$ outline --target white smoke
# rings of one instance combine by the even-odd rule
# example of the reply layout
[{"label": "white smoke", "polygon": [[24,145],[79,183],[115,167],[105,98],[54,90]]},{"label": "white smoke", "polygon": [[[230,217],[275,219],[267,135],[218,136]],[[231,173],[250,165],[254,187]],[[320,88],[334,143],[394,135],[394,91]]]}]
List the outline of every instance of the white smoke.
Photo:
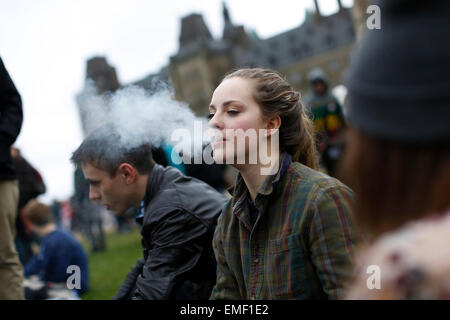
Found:
[{"label": "white smoke", "polygon": [[[112,94],[98,95],[93,81],[87,81],[84,89],[77,97],[84,125],[84,129],[87,135],[98,128],[106,124],[112,124],[120,136],[120,141],[116,141],[119,147],[131,148],[137,147],[145,143],[150,143],[153,147],[158,147],[163,143],[173,146],[176,142],[170,140],[174,130],[184,130],[190,133],[190,137],[196,137],[190,140],[192,145],[183,147],[183,153],[192,155],[202,150],[192,150],[193,145],[201,146],[207,142],[207,135],[203,134],[201,138],[194,134],[194,122],[199,121],[203,124],[204,132],[208,127],[205,119],[196,117],[187,104],[175,100],[171,89],[166,85],[160,84],[150,92],[140,87],[130,86],[119,90]],[[201,143],[194,143],[194,139],[201,139]]]}]

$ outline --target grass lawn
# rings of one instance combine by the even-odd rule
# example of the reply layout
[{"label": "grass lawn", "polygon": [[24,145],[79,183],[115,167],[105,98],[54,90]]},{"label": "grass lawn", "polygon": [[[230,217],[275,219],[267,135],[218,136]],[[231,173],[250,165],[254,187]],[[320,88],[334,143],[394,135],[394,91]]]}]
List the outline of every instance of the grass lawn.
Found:
[{"label": "grass lawn", "polygon": [[137,260],[142,257],[141,238],[138,228],[133,228],[129,233],[106,233],[106,243],[107,249],[102,252],[91,252],[87,241],[82,241],[83,246],[88,254],[89,272],[89,279],[90,287],[88,292],[80,297],[84,300],[109,300],[116,294],[127,274],[136,263]]}]

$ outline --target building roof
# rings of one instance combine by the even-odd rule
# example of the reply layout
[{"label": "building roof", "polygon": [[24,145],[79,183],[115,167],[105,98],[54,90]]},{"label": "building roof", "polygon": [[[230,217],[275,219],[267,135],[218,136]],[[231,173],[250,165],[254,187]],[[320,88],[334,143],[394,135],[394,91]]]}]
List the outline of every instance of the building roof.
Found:
[{"label": "building roof", "polygon": [[354,43],[355,39],[355,33],[351,16],[349,9],[344,9],[332,15],[318,17],[314,16],[310,16],[298,27],[266,39],[250,38],[251,44],[249,51],[241,48],[234,48],[234,54],[235,64],[238,66],[261,66],[271,68],[280,68],[297,62],[302,59],[306,58],[340,47]]},{"label": "building roof", "polygon": [[[307,15],[304,22],[295,28],[266,39],[262,39],[255,35],[248,34],[249,46],[244,46],[231,42],[227,39],[213,39],[201,15],[197,14],[192,14],[182,19],[179,51],[171,57],[171,62],[182,60],[196,55],[202,50],[209,53],[215,53],[231,51],[235,66],[240,67],[246,66],[253,67],[257,66],[276,69],[282,68],[298,62],[304,59],[341,47],[349,45],[355,42],[356,37],[350,9],[342,7],[337,13],[327,16]],[[168,66],[164,66],[159,74],[153,74],[133,83],[148,88],[155,77],[168,82]],[[230,25],[229,13],[224,8],[224,15],[227,21],[226,27],[230,33],[231,28],[240,28]],[[226,31],[227,36],[230,36]]]}]

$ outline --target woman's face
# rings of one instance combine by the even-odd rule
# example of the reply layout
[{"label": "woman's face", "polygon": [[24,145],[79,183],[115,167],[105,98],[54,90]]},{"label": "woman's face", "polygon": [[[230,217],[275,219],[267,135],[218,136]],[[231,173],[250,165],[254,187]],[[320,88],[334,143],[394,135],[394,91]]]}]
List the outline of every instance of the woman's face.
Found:
[{"label": "woman's face", "polygon": [[211,144],[215,161],[230,164],[241,164],[240,159],[244,159],[246,163],[252,159],[249,155],[249,150],[255,156],[253,149],[258,143],[260,134],[259,129],[266,129],[266,123],[263,119],[261,109],[253,97],[255,86],[255,80],[236,77],[225,80],[217,87],[213,94],[210,106],[210,119],[209,124],[214,130],[212,142]]}]

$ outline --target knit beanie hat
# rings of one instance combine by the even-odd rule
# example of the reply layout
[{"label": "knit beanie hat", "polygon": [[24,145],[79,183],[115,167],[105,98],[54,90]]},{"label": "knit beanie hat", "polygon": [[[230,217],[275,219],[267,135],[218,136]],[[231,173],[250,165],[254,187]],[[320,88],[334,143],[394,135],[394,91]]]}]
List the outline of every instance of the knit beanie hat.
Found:
[{"label": "knit beanie hat", "polygon": [[450,0],[382,0],[373,2],[380,7],[381,29],[367,29],[351,60],[346,82],[348,88],[347,103],[346,107],[348,120],[353,126],[370,135],[387,140],[408,143],[425,143],[450,141]]}]

